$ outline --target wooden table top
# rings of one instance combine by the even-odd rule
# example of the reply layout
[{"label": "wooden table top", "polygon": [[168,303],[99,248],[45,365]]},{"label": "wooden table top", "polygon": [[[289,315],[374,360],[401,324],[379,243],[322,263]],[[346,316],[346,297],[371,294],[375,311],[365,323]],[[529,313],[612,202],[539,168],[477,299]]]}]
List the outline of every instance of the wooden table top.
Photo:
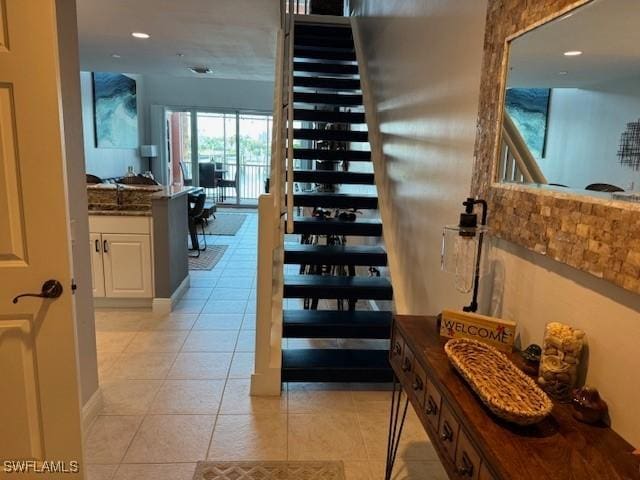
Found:
[{"label": "wooden table top", "polygon": [[[556,479],[560,480],[575,479],[603,480],[614,479],[640,479],[640,457],[632,453],[634,448],[608,427],[583,424],[572,417],[572,405],[555,403],[551,415],[536,425],[523,427],[505,422],[493,415],[483,404],[450,363],[443,348],[447,340],[439,335],[435,317],[397,315],[394,321],[415,355],[423,361],[428,373],[456,415],[462,422],[473,441],[481,448],[487,461],[501,477],[511,479]],[[515,352],[511,357],[515,364],[521,364],[519,355]]]}]

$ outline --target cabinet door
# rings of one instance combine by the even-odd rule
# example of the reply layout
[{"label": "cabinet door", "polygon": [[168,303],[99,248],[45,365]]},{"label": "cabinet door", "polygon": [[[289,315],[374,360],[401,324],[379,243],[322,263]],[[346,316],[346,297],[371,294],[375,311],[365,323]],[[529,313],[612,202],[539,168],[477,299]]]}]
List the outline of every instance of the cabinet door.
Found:
[{"label": "cabinet door", "polygon": [[105,293],[104,270],[103,266],[102,243],[101,233],[90,233],[90,240],[91,264],[92,275],[93,295],[95,297],[104,297]]},{"label": "cabinet door", "polygon": [[102,234],[105,284],[106,297],[135,298],[149,298],[153,297],[150,236],[141,234]]}]

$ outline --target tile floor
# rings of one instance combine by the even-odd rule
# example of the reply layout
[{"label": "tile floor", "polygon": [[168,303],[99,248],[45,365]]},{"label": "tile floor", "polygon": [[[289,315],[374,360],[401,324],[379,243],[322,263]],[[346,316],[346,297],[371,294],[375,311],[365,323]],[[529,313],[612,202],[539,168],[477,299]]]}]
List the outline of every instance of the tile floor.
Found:
[{"label": "tile floor", "polygon": [[[370,480],[383,478],[390,394],[384,387],[362,385],[284,384],[282,397],[250,397],[249,392],[255,337],[255,277],[257,214],[250,212],[246,222],[235,237],[215,236],[213,243],[230,245],[220,262],[212,271],[192,271],[191,287],[171,315],[159,318],[144,310],[97,311],[96,319],[100,382],[104,398],[104,408],[87,433],[85,444],[90,480],[191,480],[197,460],[344,460],[348,480]],[[398,479],[445,479],[446,475],[413,413],[409,418],[394,477]],[[296,348],[303,348],[314,342],[296,340]],[[338,341],[327,343],[337,347]]]}]

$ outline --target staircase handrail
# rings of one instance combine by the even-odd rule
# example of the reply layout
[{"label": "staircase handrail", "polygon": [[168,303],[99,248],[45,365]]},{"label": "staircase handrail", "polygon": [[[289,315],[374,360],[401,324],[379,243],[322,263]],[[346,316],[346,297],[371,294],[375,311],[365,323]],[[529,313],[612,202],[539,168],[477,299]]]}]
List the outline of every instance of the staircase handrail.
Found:
[{"label": "staircase handrail", "polygon": [[544,184],[548,183],[534,156],[531,153],[524,139],[509,114],[505,110],[503,119],[502,134],[503,143],[502,150],[502,180],[510,182],[533,183]]}]

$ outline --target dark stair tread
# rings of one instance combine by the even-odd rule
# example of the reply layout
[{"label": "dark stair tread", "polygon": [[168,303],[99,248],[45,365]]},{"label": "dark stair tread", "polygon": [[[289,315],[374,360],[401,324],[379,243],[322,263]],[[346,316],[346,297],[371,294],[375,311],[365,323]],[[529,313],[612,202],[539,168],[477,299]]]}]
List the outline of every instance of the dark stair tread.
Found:
[{"label": "dark stair tread", "polygon": [[293,131],[293,139],[312,140],[322,140],[348,142],[368,142],[368,132],[366,131],[331,129],[307,129],[299,128]]},{"label": "dark stair tread", "polygon": [[293,95],[294,103],[325,104],[351,106],[363,106],[363,97],[359,94],[343,94],[321,93],[299,92],[294,92]]},{"label": "dark stair tread", "polygon": [[294,218],[294,234],[305,234],[326,235],[331,234],[353,236],[367,236],[378,237],[382,236],[383,228],[382,224],[379,220],[367,219],[358,219],[355,221],[347,221],[334,218],[325,219],[316,217],[303,217],[299,216]]},{"label": "dark stair tread", "polygon": [[317,35],[307,34],[303,32],[294,32],[294,47],[315,47],[320,46],[341,49],[354,49],[354,44],[352,36],[346,37],[329,37],[321,35]]},{"label": "dark stair tread", "polygon": [[325,49],[303,46],[294,46],[294,58],[303,59],[333,60],[346,61],[355,61],[356,59],[355,52],[351,49]]},{"label": "dark stair tread", "polygon": [[293,68],[294,72],[303,72],[326,73],[336,74],[357,75],[359,70],[358,65],[341,63],[317,62],[310,62],[294,61]]},{"label": "dark stair tread", "polygon": [[294,170],[294,181],[302,183],[332,184],[371,185],[375,184],[375,177],[373,173],[351,172],[346,172],[339,170],[328,171],[326,170]]},{"label": "dark stair tread", "polygon": [[351,338],[384,339],[390,338],[392,318],[392,312],[386,311],[343,311],[321,310],[284,310],[283,315],[283,337],[290,338]]},{"label": "dark stair tread", "polygon": [[344,26],[316,24],[310,24],[302,22],[296,22],[294,29],[294,33],[297,35],[310,35],[322,37],[341,38],[352,38],[352,32],[351,27],[347,25]]},{"label": "dark stair tread", "polygon": [[343,160],[352,161],[371,161],[371,152],[363,150],[348,150],[344,151],[338,150],[308,149],[298,148],[294,148],[293,153],[294,159],[319,160],[328,160],[339,161]]},{"label": "dark stair tread", "polygon": [[300,109],[294,109],[294,120],[319,122],[334,123],[344,123],[361,124],[366,123],[365,114],[360,112],[338,112],[322,110]]},{"label": "dark stair tread", "polygon": [[377,246],[355,245],[351,246],[345,245],[313,245],[300,244],[285,246],[284,255],[284,264],[347,265],[382,266],[387,266],[387,252],[381,247]]},{"label": "dark stair tread", "polygon": [[340,208],[347,209],[351,208],[360,209],[378,209],[378,195],[329,193],[321,192],[306,193],[294,194],[294,206],[320,207],[327,208]]},{"label": "dark stair tread", "polygon": [[304,297],[327,299],[358,299],[391,300],[393,296],[393,290],[391,284],[387,278],[383,277],[341,276],[307,275],[285,275],[283,293],[284,298],[306,298]]},{"label": "dark stair tread", "polygon": [[320,349],[285,349],[282,353],[282,382],[388,382],[392,381],[392,371],[388,359],[388,350],[352,350],[346,349],[342,350]]},{"label": "dark stair tread", "polygon": [[294,87],[299,87],[323,89],[334,90],[360,90],[360,80],[358,79],[339,78],[329,77],[307,76],[294,76]]}]

